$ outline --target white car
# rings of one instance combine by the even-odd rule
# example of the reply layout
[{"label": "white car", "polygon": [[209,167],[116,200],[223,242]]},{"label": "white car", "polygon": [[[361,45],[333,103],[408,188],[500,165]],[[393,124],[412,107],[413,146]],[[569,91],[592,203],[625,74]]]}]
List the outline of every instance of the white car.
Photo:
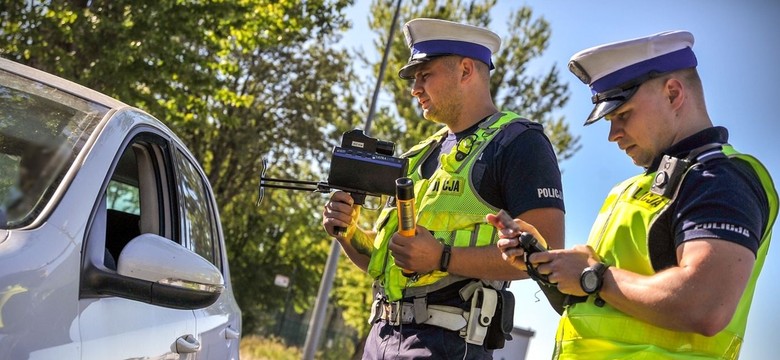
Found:
[{"label": "white car", "polygon": [[99,93],[63,79],[5,59],[0,59],[0,359],[238,359],[241,315],[233,294],[220,219],[211,187],[198,162],[173,132],[147,113]]}]

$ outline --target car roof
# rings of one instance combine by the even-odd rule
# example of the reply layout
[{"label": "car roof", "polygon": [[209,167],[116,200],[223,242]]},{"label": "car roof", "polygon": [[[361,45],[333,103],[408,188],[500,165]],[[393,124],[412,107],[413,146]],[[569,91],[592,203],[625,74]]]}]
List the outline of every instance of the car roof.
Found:
[{"label": "car roof", "polygon": [[112,109],[116,109],[128,107],[128,105],[116,99],[76,83],[31,67],[0,57],[0,69],[47,85],[60,90],[105,106]]}]

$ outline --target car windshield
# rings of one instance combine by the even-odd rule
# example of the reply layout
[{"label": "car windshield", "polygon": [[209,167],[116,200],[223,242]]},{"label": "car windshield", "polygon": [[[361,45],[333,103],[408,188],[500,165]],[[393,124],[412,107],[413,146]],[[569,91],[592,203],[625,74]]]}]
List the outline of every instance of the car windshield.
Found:
[{"label": "car windshield", "polygon": [[54,196],[77,156],[99,121],[106,115],[108,108],[34,81],[0,70],[0,229],[13,229],[30,225],[43,211]]}]

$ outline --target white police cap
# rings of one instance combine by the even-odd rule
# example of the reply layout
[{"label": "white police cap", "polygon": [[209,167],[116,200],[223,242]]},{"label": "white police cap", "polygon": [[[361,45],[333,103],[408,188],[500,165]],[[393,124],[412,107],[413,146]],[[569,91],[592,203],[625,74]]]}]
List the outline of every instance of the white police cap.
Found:
[{"label": "white police cap", "polygon": [[415,67],[436,57],[447,55],[460,55],[481,61],[488,65],[491,70],[495,68],[491,59],[491,55],[499,50],[501,42],[500,36],[488,30],[470,25],[437,19],[419,18],[410,21],[405,24],[403,30],[407,44],[412,52],[407,64],[400,69],[399,76],[405,79],[413,79],[415,74]]},{"label": "white police cap", "polygon": [[606,44],[583,50],[572,56],[568,65],[570,71],[591,88],[594,108],[586,120],[585,126],[595,122],[616,109],[629,100],[643,82],[664,73],[697,66],[697,60],[692,50],[695,37],[688,31],[667,31],[639,38]]}]

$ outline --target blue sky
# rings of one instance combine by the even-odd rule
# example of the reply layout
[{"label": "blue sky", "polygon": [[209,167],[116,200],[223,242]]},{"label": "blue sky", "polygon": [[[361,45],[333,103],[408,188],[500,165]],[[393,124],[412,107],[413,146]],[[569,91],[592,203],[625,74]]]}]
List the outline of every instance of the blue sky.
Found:
[{"label": "blue sky", "polygon": [[[780,2],[773,0],[692,0],[618,1],[537,0],[527,1],[499,0],[493,12],[492,30],[503,36],[506,32],[506,14],[522,5],[531,6],[535,17],[544,17],[551,24],[552,34],[549,48],[529,71],[544,71],[554,64],[560,69],[562,79],[568,82],[571,96],[569,104],[554,115],[564,116],[574,134],[579,135],[582,149],[561,164],[566,205],[566,247],[584,243],[605,195],[616,183],[641,171],[616,145],[607,141],[608,123],[601,121],[584,128],[582,123],[592,107],[589,90],[565,69],[569,58],[579,50],[604,43],[647,35],[667,30],[689,30],[695,37],[694,51],[699,59],[699,71],[703,80],[709,114],[714,124],[727,127],[731,133],[730,142],[737,150],[757,156],[771,172],[777,184],[780,179],[780,159],[777,155],[780,144],[780,116],[774,107],[780,105],[780,40]],[[780,323],[780,315],[775,304],[780,295],[780,244],[773,244],[758,282],[741,355],[741,359],[761,359],[775,351],[775,325]],[[515,325],[535,332],[528,353],[527,359],[547,359],[551,356],[558,316],[545,301],[534,283],[519,281],[510,286],[517,299]],[[356,0],[357,4],[348,13],[354,27],[345,38],[346,46],[363,50],[370,59],[381,60],[381,53],[371,56],[376,35],[366,30],[370,0]],[[506,109],[521,113],[523,109]]]}]

